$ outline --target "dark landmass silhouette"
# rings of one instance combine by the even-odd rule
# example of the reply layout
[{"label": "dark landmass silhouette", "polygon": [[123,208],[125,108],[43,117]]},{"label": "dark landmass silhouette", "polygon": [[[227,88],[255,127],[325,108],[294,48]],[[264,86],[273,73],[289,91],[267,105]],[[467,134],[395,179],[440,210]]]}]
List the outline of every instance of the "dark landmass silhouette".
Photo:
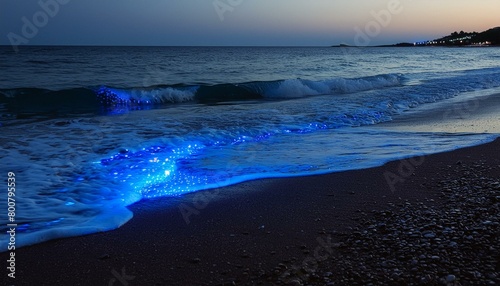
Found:
[{"label": "dark landmass silhouette", "polygon": [[[437,39],[411,43],[406,42],[388,45],[384,45],[374,46],[375,47],[412,47],[419,46],[417,47],[428,46],[476,46],[481,47],[496,46],[500,46],[500,27],[496,27],[479,33],[477,32],[466,32],[462,31],[458,32],[454,32],[447,36]],[[361,47],[359,46],[354,46],[345,44],[341,44],[333,47]]]},{"label": "dark landmass silhouette", "polygon": [[495,46],[500,45],[500,27],[496,27],[480,33],[474,32],[466,32],[462,31],[458,32],[454,32],[447,36],[437,39],[420,43],[418,45],[448,46]]}]

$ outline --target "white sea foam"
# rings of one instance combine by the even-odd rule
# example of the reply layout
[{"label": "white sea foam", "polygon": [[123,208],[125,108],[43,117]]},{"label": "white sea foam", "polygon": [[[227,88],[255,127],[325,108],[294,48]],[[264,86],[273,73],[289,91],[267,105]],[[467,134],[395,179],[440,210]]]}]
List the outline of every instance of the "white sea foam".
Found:
[{"label": "white sea foam", "polygon": [[[385,131],[369,126],[384,122],[413,108],[455,97],[458,101],[463,93],[483,89],[500,87],[500,69],[493,68],[452,73],[447,76],[434,77],[424,74],[390,75],[352,79],[333,79],[319,81],[293,80],[267,83],[259,87],[272,97],[290,97],[294,100],[277,101],[273,100],[249,104],[215,105],[179,105],[174,108],[138,111],[111,116],[86,116],[13,124],[1,127],[0,149],[1,173],[15,172],[19,190],[17,198],[18,247],[60,237],[85,234],[117,228],[131,218],[131,214],[125,207],[143,198],[162,196],[176,196],[206,188],[227,185],[249,179],[277,176],[292,176],[364,168],[408,156],[434,153],[493,140],[498,134],[453,134],[434,132]],[[173,101],[188,99],[195,95],[193,90],[176,91],[158,88],[147,92],[115,91],[120,97],[142,101]],[[0,237],[0,251],[6,251],[6,236]],[[4,195],[0,200],[0,204],[7,205]],[[1,226],[6,226],[5,215],[0,222]]]},{"label": "white sea foam", "polygon": [[285,80],[279,83],[278,87],[272,87],[268,88],[263,91],[265,97],[274,98],[296,98],[308,96],[331,94],[335,94],[352,93],[401,85],[402,75],[382,75],[378,76],[352,79],[336,78],[327,80],[317,81],[303,80],[299,79]]}]

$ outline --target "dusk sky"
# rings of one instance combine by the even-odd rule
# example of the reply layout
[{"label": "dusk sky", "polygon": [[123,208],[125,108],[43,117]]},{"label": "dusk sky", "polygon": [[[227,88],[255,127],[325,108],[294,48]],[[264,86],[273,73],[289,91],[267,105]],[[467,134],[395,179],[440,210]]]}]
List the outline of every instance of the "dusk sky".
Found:
[{"label": "dusk sky", "polygon": [[[10,45],[12,41],[35,45],[255,45],[320,46],[344,43],[355,44],[356,39],[370,45],[410,42],[437,38],[455,31],[482,31],[499,25],[500,1],[496,0],[311,0],[306,1],[282,0],[66,0],[15,1],[0,0],[0,45]],[[361,41],[360,31],[368,35]],[[47,3],[44,9],[39,3]]]}]

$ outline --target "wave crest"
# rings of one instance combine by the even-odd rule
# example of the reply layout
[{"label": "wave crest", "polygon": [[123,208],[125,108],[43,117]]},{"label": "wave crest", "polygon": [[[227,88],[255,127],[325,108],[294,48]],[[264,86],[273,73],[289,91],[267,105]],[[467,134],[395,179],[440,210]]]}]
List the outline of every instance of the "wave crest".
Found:
[{"label": "wave crest", "polygon": [[368,77],[349,79],[337,78],[317,81],[298,79],[292,79],[262,82],[251,82],[235,84],[230,83],[213,85],[177,85],[130,88],[103,86],[95,88],[81,88],[65,89],[56,91],[37,88],[21,88],[0,90],[0,103],[5,103],[6,110],[19,116],[29,114],[33,115],[48,114],[56,117],[68,114],[93,112],[98,113],[110,113],[121,112],[138,109],[146,109],[165,105],[192,102],[211,104],[225,102],[236,102],[248,100],[283,99],[290,99],[321,95],[351,93],[401,85],[402,76],[390,74]]}]

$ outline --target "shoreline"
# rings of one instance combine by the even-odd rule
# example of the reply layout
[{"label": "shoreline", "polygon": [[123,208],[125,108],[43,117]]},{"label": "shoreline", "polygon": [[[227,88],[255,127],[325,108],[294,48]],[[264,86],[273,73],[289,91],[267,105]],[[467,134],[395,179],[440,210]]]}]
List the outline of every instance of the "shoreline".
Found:
[{"label": "shoreline", "polygon": [[[130,207],[135,216],[128,223],[116,230],[84,236],[54,240],[16,250],[16,281],[16,285],[122,285],[124,281],[130,285],[222,285],[268,283],[325,285],[329,281],[357,281],[357,276],[343,277],[356,272],[361,282],[369,271],[353,268],[334,273],[330,270],[350,261],[342,250],[327,252],[331,247],[320,247],[341,244],[351,250],[350,237],[363,233],[363,222],[384,220],[378,215],[389,207],[409,204],[441,209],[448,199],[442,195],[440,183],[447,180],[475,180],[453,170],[470,165],[469,173],[480,172],[483,177],[499,179],[500,175],[500,138],[493,142],[448,152],[390,162],[379,167],[304,177],[267,179],[245,182],[232,186],[189,194],[178,198],[162,198],[139,202]],[[424,282],[438,283],[438,279],[424,270],[408,282],[418,285],[421,274],[429,280]],[[383,274],[371,283],[396,283],[392,275]],[[459,274],[447,274],[459,281],[469,281],[470,277]],[[483,273],[484,282],[499,282],[500,276],[489,278]],[[309,272],[304,265],[314,266],[314,272]]]},{"label": "shoreline", "polygon": [[391,121],[381,123],[374,126],[377,128],[391,130],[421,132],[469,133],[483,133],[500,134],[500,116],[497,111],[500,110],[500,94],[497,89],[491,90],[469,92],[462,95],[444,100],[429,107],[425,107],[421,109],[410,110],[397,116]]}]

